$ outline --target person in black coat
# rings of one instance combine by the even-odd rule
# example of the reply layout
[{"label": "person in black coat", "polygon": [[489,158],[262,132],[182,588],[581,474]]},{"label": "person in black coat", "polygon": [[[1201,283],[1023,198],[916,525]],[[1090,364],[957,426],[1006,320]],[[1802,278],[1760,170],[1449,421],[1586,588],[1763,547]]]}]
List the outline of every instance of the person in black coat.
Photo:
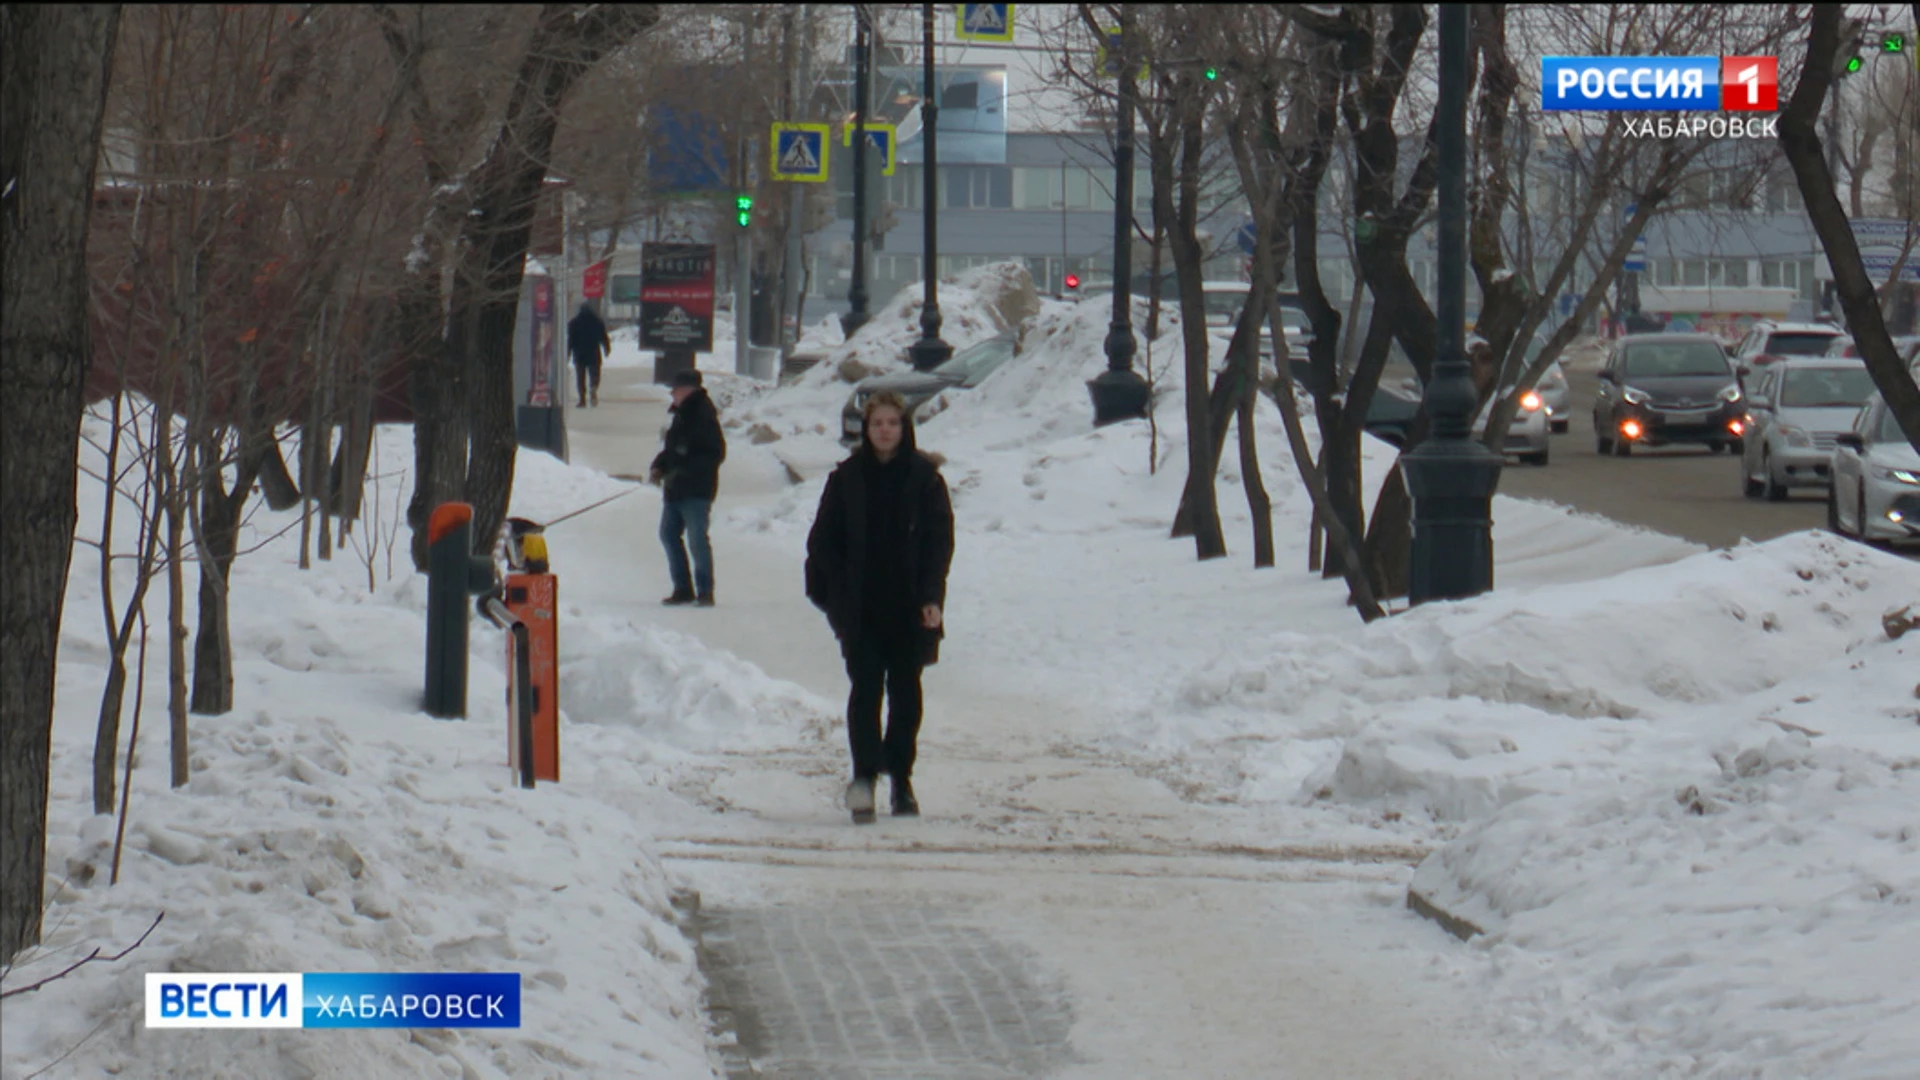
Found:
[{"label": "person in black coat", "polygon": [[610,338],[605,324],[588,303],[582,302],[577,314],[567,324],[568,348],[575,368],[579,407],[585,407],[590,403],[597,407],[597,392],[600,380],[603,357],[611,351]]},{"label": "person in black coat", "polygon": [[[671,423],[664,438],[664,447],[651,464],[649,480],[663,486],[663,506],[659,535],[667,553],[673,592],[662,602],[669,605],[697,604],[708,608],[715,604],[709,527],[711,506],[717,494],[718,471],[726,456],[726,445],[716,407],[705,390],[698,370],[677,372],[672,381]],[[689,572],[688,548],[693,556]]]},{"label": "person in black coat", "polygon": [[[847,804],[858,824],[874,820],[874,783],[882,771],[891,777],[893,813],[904,817],[919,814],[911,782],[922,715],[921,672],[937,660],[944,627],[946,581],[953,551],[953,516],[948,491],[935,457],[917,451],[910,414],[897,394],[882,391],[864,405],[861,445],[829,475],[808,541],[805,577],[806,596],[825,613],[840,644],[849,676],[848,729],[853,778],[847,789]],[[884,736],[880,724],[883,689],[889,705]]]}]

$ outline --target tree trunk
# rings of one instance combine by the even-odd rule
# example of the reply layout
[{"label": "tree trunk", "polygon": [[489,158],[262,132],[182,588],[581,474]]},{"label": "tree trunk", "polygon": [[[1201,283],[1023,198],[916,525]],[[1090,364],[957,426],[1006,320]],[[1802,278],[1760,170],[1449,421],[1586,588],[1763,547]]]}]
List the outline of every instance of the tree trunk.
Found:
[{"label": "tree trunk", "polygon": [[102,118],[121,5],[7,5],[0,11],[0,202],[0,363],[7,391],[0,395],[0,535],[5,535],[9,567],[0,590],[0,964],[40,940],[55,662],[76,518],[76,456],[85,376],[91,355],[86,247]]},{"label": "tree trunk", "polygon": [[471,423],[464,488],[465,500],[474,507],[473,537],[476,553],[490,553],[505,520],[514,476],[517,445],[513,395],[513,332],[535,210],[540,197],[563,105],[572,88],[595,63],[659,21],[660,13],[655,5],[605,5],[577,15],[573,4],[546,5],[518,72],[499,134],[474,176],[475,204],[463,227],[462,266],[457,278],[471,286],[457,292],[452,324],[467,327],[453,356],[467,374],[465,409]]},{"label": "tree trunk", "polygon": [[1169,232],[1170,251],[1180,295],[1186,382],[1185,396],[1188,433],[1188,474],[1183,501],[1190,509],[1197,558],[1204,560],[1227,554],[1220,522],[1213,478],[1216,462],[1207,388],[1209,383],[1210,344],[1206,330],[1204,293],[1202,288],[1203,254],[1196,238],[1198,191],[1202,138],[1197,124],[1179,125],[1180,168],[1178,218],[1173,196],[1175,183],[1171,153],[1156,154],[1151,165],[1157,218],[1177,222]]},{"label": "tree trunk", "polygon": [[[1259,352],[1250,346],[1242,351],[1238,361],[1241,373],[1237,427],[1239,432],[1240,470],[1252,520],[1255,568],[1270,568],[1275,562],[1270,497],[1266,491],[1258,460],[1255,420],[1258,404],[1256,387],[1259,379]],[[1256,289],[1263,288],[1256,277]]]},{"label": "tree trunk", "polygon": [[178,464],[173,454],[170,409],[168,409],[159,448],[161,475],[166,489],[167,511],[168,643],[168,704],[170,747],[170,785],[176,788],[186,785],[189,776],[187,629],[185,616],[184,581],[186,548],[184,541],[187,513]]},{"label": "tree trunk", "polygon": [[224,715],[233,707],[233,674],[227,598],[230,570],[235,553],[238,514],[224,490],[216,468],[204,464],[218,461],[218,446],[203,447],[203,474],[199,520],[201,558],[199,564],[198,623],[193,648],[194,656],[189,711],[203,715]]},{"label": "tree trunk", "polygon": [[[1244,378],[1231,360],[1214,378],[1207,402],[1211,452],[1211,476],[1216,475],[1229,428],[1246,398]],[[1238,357],[1243,348],[1252,352],[1256,369],[1258,364],[1258,346],[1252,341],[1259,333],[1254,306],[1250,304],[1244,310],[1228,350],[1230,357]],[[1170,533],[1170,539],[1185,538],[1194,534],[1194,520],[1187,487],[1183,490]]]}]

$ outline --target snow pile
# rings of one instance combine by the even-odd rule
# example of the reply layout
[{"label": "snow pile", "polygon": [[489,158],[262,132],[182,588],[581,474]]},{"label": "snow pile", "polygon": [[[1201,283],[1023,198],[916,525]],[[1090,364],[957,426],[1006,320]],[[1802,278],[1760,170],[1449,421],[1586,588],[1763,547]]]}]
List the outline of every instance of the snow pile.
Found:
[{"label": "snow pile", "polygon": [[[384,525],[370,519],[332,561],[297,571],[298,515],[256,509],[233,572],[234,713],[191,717],[191,783],[169,789],[163,648],[151,648],[119,884],[108,887],[115,818],[91,814],[90,755],[104,663],[98,575],[83,556],[70,577],[59,677],[48,844],[50,890],[43,945],[22,955],[5,979],[11,989],[55,973],[96,946],[113,953],[166,913],[144,946],[117,964],[92,964],[7,1004],[5,1074],[23,1076],[61,1056],[73,1072],[155,1075],[708,1075],[699,973],[674,911],[675,888],[654,853],[654,831],[682,804],[652,785],[675,758],[718,741],[770,748],[815,738],[834,708],[687,638],[601,616],[565,625],[563,783],[520,791],[507,770],[503,636],[474,622],[467,722],[438,722],[419,712],[425,579],[410,570],[404,532],[391,533],[411,454],[410,429],[380,429],[373,474],[389,473],[368,506],[391,508]],[[524,1027],[459,1031],[146,1031],[142,972],[161,971],[520,971]],[[536,453],[520,456],[515,514],[545,520],[630,486]],[[80,536],[100,536],[99,454],[83,447]],[[581,614],[562,591],[563,619]]]},{"label": "snow pile", "polygon": [[[1500,1005],[1518,1030],[1552,1031],[1570,1010],[1592,1015],[1600,1042],[1628,1041],[1647,1057],[1644,1073],[1858,1077],[1908,1076],[1920,1055],[1920,985],[1912,977],[1920,962],[1920,729],[1914,681],[1920,660],[1915,640],[1873,640],[1862,626],[1856,646],[1760,695],[1703,714],[1726,724],[1725,735],[1678,753],[1648,758],[1611,784],[1581,784],[1522,802],[1468,830],[1422,865],[1412,886],[1437,904],[1490,932],[1473,943],[1494,961]],[[1913,573],[1885,575],[1914,594]]]}]

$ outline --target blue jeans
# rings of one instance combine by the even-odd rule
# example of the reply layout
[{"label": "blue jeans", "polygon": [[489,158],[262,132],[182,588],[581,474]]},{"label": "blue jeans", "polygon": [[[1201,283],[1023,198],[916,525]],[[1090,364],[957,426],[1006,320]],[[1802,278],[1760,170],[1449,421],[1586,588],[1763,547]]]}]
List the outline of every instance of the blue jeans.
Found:
[{"label": "blue jeans", "polygon": [[[711,596],[713,591],[712,554],[709,539],[709,527],[711,500],[699,499],[664,501],[659,534],[667,555],[672,586],[675,593],[692,592],[699,596]],[[690,543],[692,558],[692,571],[690,580],[688,551]],[[684,533],[689,543],[681,541]]]}]

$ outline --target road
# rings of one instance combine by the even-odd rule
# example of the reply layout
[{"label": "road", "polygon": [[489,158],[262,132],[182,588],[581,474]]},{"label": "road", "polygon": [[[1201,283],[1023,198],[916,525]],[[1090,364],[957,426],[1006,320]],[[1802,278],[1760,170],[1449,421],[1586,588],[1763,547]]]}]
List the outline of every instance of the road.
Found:
[{"label": "road", "polygon": [[1825,489],[1796,489],[1784,504],[1743,497],[1740,487],[1738,455],[1712,453],[1703,447],[1636,448],[1631,458],[1600,457],[1596,451],[1591,409],[1598,387],[1597,361],[1576,358],[1564,364],[1571,388],[1571,430],[1553,437],[1551,465],[1541,469],[1510,464],[1501,475],[1499,491],[1507,495],[1552,501],[1629,524],[1673,535],[1718,548],[1735,546],[1744,538],[1755,542],[1806,529],[1824,528],[1826,520]]}]

